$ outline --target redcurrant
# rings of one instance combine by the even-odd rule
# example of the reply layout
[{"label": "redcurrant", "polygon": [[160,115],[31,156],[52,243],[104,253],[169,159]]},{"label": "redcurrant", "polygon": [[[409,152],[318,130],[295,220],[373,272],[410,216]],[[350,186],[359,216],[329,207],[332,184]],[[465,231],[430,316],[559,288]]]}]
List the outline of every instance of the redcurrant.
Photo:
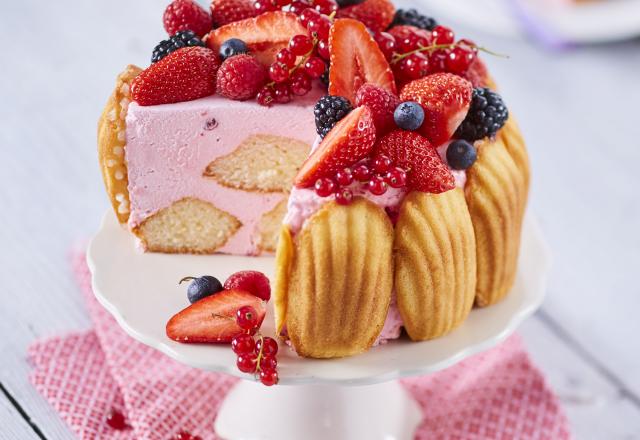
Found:
[{"label": "redcurrant", "polygon": [[281,82],[286,81],[289,77],[289,71],[288,67],[284,64],[280,62],[275,62],[270,65],[269,70],[269,76],[273,81],[277,82]]},{"label": "redcurrant", "polygon": [[326,60],[329,60],[330,58],[329,45],[327,40],[322,40],[322,39],[318,41],[317,47],[317,51],[320,56]]},{"label": "redcurrant", "polygon": [[336,192],[335,197],[336,202],[341,205],[347,205],[351,203],[353,199],[353,194],[351,190],[347,188],[341,188]]},{"label": "redcurrant", "polygon": [[289,8],[289,11],[299,16],[300,16],[303,11],[311,6],[308,2],[301,0],[296,0],[291,3],[291,4]]},{"label": "redcurrant", "polygon": [[257,360],[253,354],[244,354],[238,356],[236,364],[238,368],[241,372],[247,373],[251,373],[255,372],[256,368]]},{"label": "redcurrant", "polygon": [[283,48],[277,53],[276,57],[277,61],[283,64],[289,68],[295,67],[294,66],[296,61],[296,57],[289,49],[285,48]]},{"label": "redcurrant", "polygon": [[457,74],[461,74],[466,72],[471,64],[476,58],[476,54],[471,50],[465,47],[458,46],[452,49],[449,53],[446,59],[445,63],[446,71]]},{"label": "redcurrant", "polygon": [[351,184],[353,182],[354,178],[351,169],[347,168],[346,168],[335,173],[335,180],[339,185],[343,186],[347,186]]},{"label": "redcurrant", "polygon": [[453,31],[449,28],[441,25],[437,25],[432,31],[433,42],[438,45],[443,44],[453,44],[455,36]]},{"label": "redcurrant", "polygon": [[367,188],[372,194],[377,195],[381,195],[385,193],[388,189],[388,185],[383,177],[377,176],[373,176],[367,184]]},{"label": "redcurrant", "polygon": [[277,366],[277,359],[273,356],[265,356],[263,355],[260,360],[260,369],[263,370],[275,370]]},{"label": "redcurrant", "polygon": [[234,353],[239,354],[245,354],[255,351],[256,343],[253,337],[247,334],[241,334],[234,337],[231,342],[231,346]]},{"label": "redcurrant", "polygon": [[392,165],[392,162],[390,158],[384,155],[379,155],[374,158],[371,162],[371,167],[374,172],[378,174],[386,174],[390,169]]},{"label": "redcurrant", "polygon": [[325,62],[320,58],[315,56],[311,56],[306,62],[304,66],[305,71],[308,76],[312,78],[319,78],[323,74],[326,69]]},{"label": "redcurrant", "polygon": [[372,174],[370,169],[367,165],[363,164],[359,164],[354,167],[352,172],[355,179],[361,182],[365,182],[368,181]]},{"label": "redcurrant", "polygon": [[278,345],[276,341],[272,338],[268,337],[263,338],[258,340],[255,345],[255,351],[257,355],[262,349],[262,354],[268,356],[275,356],[278,351]]},{"label": "redcurrant", "polygon": [[323,197],[327,197],[334,193],[336,188],[336,184],[332,179],[328,178],[319,178],[315,183],[315,191],[318,196]]},{"label": "redcurrant", "polygon": [[309,28],[310,24],[320,19],[322,15],[317,11],[311,7],[307,7],[307,8],[303,10],[300,14],[299,19],[302,25]]},{"label": "redcurrant", "polygon": [[392,59],[393,55],[396,50],[396,41],[395,37],[391,34],[386,32],[379,32],[375,34],[374,38],[379,47],[387,60],[389,61]]},{"label": "redcurrant", "polygon": [[276,370],[262,370],[260,373],[260,380],[263,384],[267,386],[271,386],[277,384],[278,382],[278,375]]},{"label": "redcurrant", "polygon": [[264,87],[257,95],[257,101],[260,105],[268,107],[272,105],[275,97],[274,96],[273,90],[269,87]]},{"label": "redcurrant", "polygon": [[310,52],[313,48],[313,42],[308,36],[304,35],[294,35],[289,42],[289,48],[293,54],[297,56],[301,56],[305,55]]},{"label": "redcurrant", "polygon": [[402,169],[398,167],[390,169],[385,178],[386,182],[393,188],[403,188],[406,184],[406,172]]},{"label": "redcurrant", "polygon": [[307,94],[311,90],[312,86],[311,80],[307,74],[301,69],[296,70],[291,77],[290,86],[291,91],[294,95],[301,96]]},{"label": "redcurrant", "polygon": [[278,8],[269,0],[256,0],[254,3],[254,8],[258,14],[261,14],[267,12],[276,10]]},{"label": "redcurrant", "polygon": [[241,306],[236,312],[236,322],[241,329],[246,330],[252,330],[258,328],[258,318],[256,310],[250,306]]},{"label": "redcurrant", "polygon": [[288,103],[291,99],[291,94],[290,85],[286,83],[276,83],[273,89],[274,97],[275,101],[279,103]]},{"label": "redcurrant", "polygon": [[316,10],[322,14],[329,15],[334,12],[338,10],[338,4],[333,0],[313,0],[313,4]]}]

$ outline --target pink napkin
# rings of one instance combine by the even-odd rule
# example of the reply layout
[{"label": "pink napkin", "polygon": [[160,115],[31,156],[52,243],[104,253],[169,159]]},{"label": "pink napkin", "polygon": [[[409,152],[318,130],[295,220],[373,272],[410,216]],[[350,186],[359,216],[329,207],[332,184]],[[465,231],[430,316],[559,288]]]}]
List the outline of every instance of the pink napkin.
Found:
[{"label": "pink napkin", "polygon": [[[207,372],[185,366],[130,338],[96,301],[91,290],[89,272],[82,253],[75,253],[72,258],[73,268],[86,300],[88,309],[95,326],[94,330],[35,342],[28,350],[34,369],[30,377],[33,384],[81,439],[130,440],[136,439],[169,440],[182,430],[205,439],[214,439],[213,422],[221,401],[237,379],[225,375]],[[416,434],[416,439],[567,439],[571,438],[566,417],[539,370],[531,363],[519,337],[513,336],[496,348],[467,359],[450,368],[431,375],[403,380],[402,383],[423,409],[425,417]],[[130,429],[118,432],[107,425],[104,420],[112,407],[125,414]]]}]

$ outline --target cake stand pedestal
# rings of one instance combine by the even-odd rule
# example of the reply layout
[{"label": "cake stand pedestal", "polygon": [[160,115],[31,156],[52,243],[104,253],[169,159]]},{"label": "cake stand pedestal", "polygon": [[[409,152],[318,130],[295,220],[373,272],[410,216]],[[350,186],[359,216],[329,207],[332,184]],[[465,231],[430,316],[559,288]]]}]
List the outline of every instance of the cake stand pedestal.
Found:
[{"label": "cake stand pedestal", "polygon": [[356,439],[379,440],[409,440],[414,438],[414,433],[422,418],[422,411],[396,380],[373,385],[351,387],[327,385],[275,386],[268,389],[256,382],[240,381],[227,396],[215,420],[215,432],[224,439],[263,440],[352,440]]},{"label": "cake stand pedestal", "polygon": [[[240,381],[225,399],[214,427],[222,438],[234,440],[313,440],[317,439],[346,440],[391,440],[411,438],[421,418],[421,413],[415,402],[406,394],[396,379],[435,372],[500,343],[539,307],[544,297],[546,280],[550,264],[549,251],[534,220],[528,215],[524,222],[518,271],[515,284],[509,295],[498,304],[482,309],[474,309],[464,323],[453,332],[436,340],[415,343],[402,339],[375,347],[363,354],[346,358],[323,360],[301,358],[283,345],[278,354],[279,385],[270,388],[249,380]],[[271,277],[274,271],[274,258],[259,257],[146,254],[137,250],[133,237],[119,225],[113,214],[108,212],[87,250],[87,261],[92,274],[92,286],[97,299],[115,318],[123,329],[134,338],[189,366],[248,379],[252,377],[238,371],[235,365],[236,357],[228,346],[181,344],[167,339],[164,325],[171,316],[188,305],[184,286],[178,286],[178,281],[185,276],[210,274],[222,279],[239,270],[259,270]],[[261,328],[262,334],[274,336],[274,322],[270,309]]]}]

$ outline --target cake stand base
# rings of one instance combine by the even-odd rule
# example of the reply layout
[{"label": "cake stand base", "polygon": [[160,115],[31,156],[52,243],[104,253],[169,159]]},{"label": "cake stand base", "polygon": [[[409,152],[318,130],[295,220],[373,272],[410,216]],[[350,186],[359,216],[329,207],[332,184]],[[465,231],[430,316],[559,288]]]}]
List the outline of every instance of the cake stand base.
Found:
[{"label": "cake stand base", "polygon": [[423,417],[420,408],[397,381],[365,386],[333,386],[329,385],[277,386],[267,388],[259,383],[242,380],[238,382],[225,399],[215,422],[215,433],[226,440],[352,440],[398,440],[413,439],[415,430]]}]

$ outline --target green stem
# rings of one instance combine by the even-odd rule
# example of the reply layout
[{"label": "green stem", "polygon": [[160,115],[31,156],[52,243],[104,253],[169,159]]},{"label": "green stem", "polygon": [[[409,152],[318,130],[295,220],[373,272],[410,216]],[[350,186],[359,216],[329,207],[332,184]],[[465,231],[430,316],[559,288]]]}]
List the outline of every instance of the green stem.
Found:
[{"label": "green stem", "polygon": [[[455,43],[447,44],[436,44],[428,46],[421,46],[418,48],[408,52],[401,54],[395,53],[392,58],[391,63],[392,65],[411,55],[415,53],[423,52],[427,51],[430,55],[434,51],[440,49],[451,49],[459,45],[460,45],[460,41]],[[509,56],[504,54],[500,54],[480,46],[474,45],[472,47],[479,51],[481,51],[494,56],[505,58],[509,58]],[[462,44],[468,45],[466,42]]]}]

